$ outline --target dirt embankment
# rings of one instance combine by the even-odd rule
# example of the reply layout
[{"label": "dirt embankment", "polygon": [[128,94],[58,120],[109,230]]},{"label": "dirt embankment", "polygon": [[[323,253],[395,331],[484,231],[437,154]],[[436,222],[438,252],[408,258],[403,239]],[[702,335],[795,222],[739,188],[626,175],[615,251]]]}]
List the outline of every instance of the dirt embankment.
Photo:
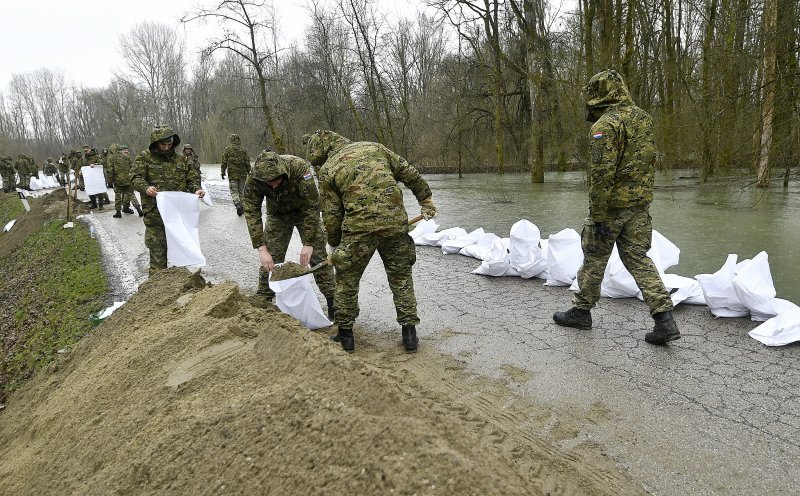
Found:
[{"label": "dirt embankment", "polygon": [[643,494],[642,487],[601,458],[561,450],[528,430],[524,424],[524,416],[535,413],[510,404],[499,392],[480,394],[481,384],[462,381],[456,367],[446,368],[431,350],[414,355],[376,349],[348,356],[323,333],[312,333],[276,309],[255,307],[231,282],[212,287],[182,269],[170,269],[151,278],[129,301],[59,361],[37,375],[24,390],[13,395],[0,419],[0,486],[6,494],[194,494],[225,493],[252,494],[504,494]]}]

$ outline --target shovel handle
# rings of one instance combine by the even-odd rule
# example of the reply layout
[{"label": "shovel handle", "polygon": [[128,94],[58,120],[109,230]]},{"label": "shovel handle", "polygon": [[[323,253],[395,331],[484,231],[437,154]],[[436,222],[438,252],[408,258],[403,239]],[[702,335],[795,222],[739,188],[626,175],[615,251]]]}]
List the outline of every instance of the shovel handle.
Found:
[{"label": "shovel handle", "polygon": [[408,225],[412,225],[420,221],[421,220],[423,220],[424,216],[420,214],[420,215],[417,216],[408,220]]},{"label": "shovel handle", "polygon": [[328,260],[323,260],[323,261],[309,268],[307,273],[312,273],[316,271],[329,265],[329,264]]}]

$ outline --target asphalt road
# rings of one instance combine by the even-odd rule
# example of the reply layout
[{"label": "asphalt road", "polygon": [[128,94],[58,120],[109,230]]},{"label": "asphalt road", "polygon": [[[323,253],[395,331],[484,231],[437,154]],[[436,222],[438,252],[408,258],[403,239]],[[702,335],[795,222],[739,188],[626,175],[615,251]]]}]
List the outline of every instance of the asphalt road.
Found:
[{"label": "asphalt road", "polygon": [[[552,323],[552,312],[569,308],[571,293],[565,288],[545,287],[540,279],[494,278],[469,274],[480,262],[460,255],[443,255],[437,247],[418,247],[414,274],[421,324],[418,328],[421,344],[452,356],[476,374],[506,381],[515,393],[550,408],[556,421],[560,418],[578,419],[576,431],[560,440],[565,447],[594,443],[657,495],[755,495],[800,494],[800,402],[800,345],[768,348],[746,335],[757,324],[745,319],[714,319],[705,307],[679,306],[674,313],[683,337],[666,348],[645,344],[643,335],[652,325],[645,304],[637,300],[602,299],[593,313],[594,328],[589,332],[562,328]],[[244,218],[237,217],[228,196],[227,184],[211,174],[209,184],[215,207],[201,206],[201,245],[209,265],[201,271],[208,281],[234,280],[246,292],[256,291],[258,254],[251,248]],[[114,289],[118,299],[127,298],[146,277],[148,257],[143,241],[144,227],[136,214],[112,219],[113,208],[88,216],[103,247],[106,262],[115,276]],[[361,314],[356,325],[356,337],[360,333],[399,335],[390,293],[380,261],[375,257],[364,275],[360,297]],[[298,259],[299,240],[293,240],[288,259]],[[523,380],[510,378],[508,370],[522,371]]]}]

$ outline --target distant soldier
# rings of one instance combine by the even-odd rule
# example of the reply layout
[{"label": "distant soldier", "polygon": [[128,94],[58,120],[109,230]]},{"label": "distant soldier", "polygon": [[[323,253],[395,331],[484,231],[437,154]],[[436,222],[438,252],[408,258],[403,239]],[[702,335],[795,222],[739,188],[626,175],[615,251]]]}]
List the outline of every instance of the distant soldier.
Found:
[{"label": "distant soldier", "polygon": [[[109,148],[102,148],[99,154],[100,158],[100,163],[103,167],[103,171],[105,180],[107,185],[109,184],[108,172],[107,171],[107,166],[109,154]],[[107,192],[103,192],[98,195],[98,199],[101,203],[110,204],[110,200],[109,196]]]},{"label": "distant soldier", "polygon": [[230,145],[226,147],[223,153],[221,165],[221,178],[225,180],[226,170],[229,177],[229,187],[232,200],[236,208],[238,217],[243,215],[242,197],[244,193],[245,180],[250,170],[250,161],[248,153],[241,146],[241,141],[238,134],[231,134],[229,138]]},{"label": "distant soldier", "polygon": [[2,177],[3,185],[3,191],[7,193],[15,191],[16,183],[16,178],[15,176],[16,172],[13,159],[10,155],[0,158],[0,176]]},{"label": "distant soldier", "polygon": [[57,163],[58,175],[58,181],[62,186],[66,185],[69,178],[69,173],[70,169],[69,164],[69,160],[66,153],[62,153]]},{"label": "distant soldier", "polygon": [[19,187],[26,190],[30,191],[30,179],[33,168],[29,164],[28,157],[24,154],[18,154],[17,160],[14,165],[16,170],[19,177]]},{"label": "distant soldier", "polygon": [[200,179],[195,169],[190,165],[182,154],[175,153],[181,139],[169,126],[157,126],[150,134],[150,146],[136,156],[132,170],[131,181],[132,187],[142,195],[142,209],[144,213],[145,235],[145,243],[149,250],[150,260],[150,275],[167,267],[167,242],[165,228],[155,199],[159,191],[180,191],[194,193],[201,199],[206,193],[200,188]]},{"label": "distant soldier", "polygon": [[353,325],[359,313],[358,298],[360,280],[367,265],[376,251],[382,260],[396,309],[397,321],[402,326],[402,342],[406,351],[415,352],[418,345],[416,326],[419,322],[411,268],[416,260],[415,244],[409,235],[408,218],[403,201],[403,194],[398,185],[400,181],[413,192],[426,219],[436,217],[437,213],[428,184],[418,171],[403,158],[381,144],[369,142],[353,142],[332,131],[318,131],[306,139],[307,155],[312,165],[318,167],[322,217],[330,245],[336,248],[329,258],[336,268],[335,321],[338,327],[338,335],[334,337],[347,352],[354,349]]},{"label": "distant soldier", "polygon": [[[325,234],[320,217],[319,204],[319,194],[308,161],[291,155],[280,155],[271,151],[264,151],[257,157],[251,173],[247,177],[243,201],[244,213],[253,247],[259,250],[260,266],[259,284],[257,293],[271,300],[276,294],[268,287],[269,274],[276,264],[284,262],[293,231],[297,228],[302,244],[299,263],[304,266],[315,265],[325,261],[327,256]],[[315,280],[327,302],[329,318],[334,319],[334,276],[332,268],[327,267],[314,273]],[[262,204],[266,198],[266,221],[262,224]]]},{"label": "distant soldier", "polygon": [[121,212],[128,214],[132,214],[135,212],[130,208],[131,202],[141,218],[144,215],[131,183],[131,176],[132,162],[127,145],[123,144],[121,145],[112,145],[110,151],[107,162],[107,177],[115,192],[115,213],[113,217],[118,218],[122,217]]},{"label": "distant soldier", "polygon": [[44,175],[49,176],[57,177],[58,173],[58,169],[54,163],[52,158],[47,158],[46,162],[43,166],[43,171]]},{"label": "distant soldier", "polygon": [[198,174],[202,177],[202,173],[200,167],[200,161],[197,155],[194,151],[192,145],[187,143],[188,144],[184,144],[182,151],[187,160],[196,170]]},{"label": "distant soldier", "polygon": [[649,207],[653,199],[656,153],[652,118],[648,113],[635,105],[620,74],[614,70],[604,70],[591,78],[584,90],[587,97],[587,118],[592,124],[589,141],[590,159],[590,175],[589,210],[582,233],[584,260],[577,277],[580,290],[573,296],[572,307],[568,311],[554,313],[553,320],[559,325],[588,330],[592,327],[591,310],[600,298],[601,284],[608,260],[616,243],[621,260],[636,282],[655,322],[654,330],[645,334],[645,342],[660,345],[680,338],[680,333],[672,315],[673,303],[652,261],[646,254],[651,247],[652,229]]}]

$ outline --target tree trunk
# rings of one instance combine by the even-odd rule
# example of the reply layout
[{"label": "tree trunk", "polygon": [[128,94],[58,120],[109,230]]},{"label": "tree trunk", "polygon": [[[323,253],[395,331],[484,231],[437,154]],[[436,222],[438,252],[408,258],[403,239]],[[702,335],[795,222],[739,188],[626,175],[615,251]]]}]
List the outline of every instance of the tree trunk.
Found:
[{"label": "tree trunk", "polygon": [[763,188],[770,187],[770,154],[772,143],[775,89],[776,61],[775,27],[777,23],[777,0],[766,0],[764,10],[764,34],[765,38],[764,49],[764,78],[762,112],[762,130],[760,144],[760,154],[757,172],[757,186]]}]

